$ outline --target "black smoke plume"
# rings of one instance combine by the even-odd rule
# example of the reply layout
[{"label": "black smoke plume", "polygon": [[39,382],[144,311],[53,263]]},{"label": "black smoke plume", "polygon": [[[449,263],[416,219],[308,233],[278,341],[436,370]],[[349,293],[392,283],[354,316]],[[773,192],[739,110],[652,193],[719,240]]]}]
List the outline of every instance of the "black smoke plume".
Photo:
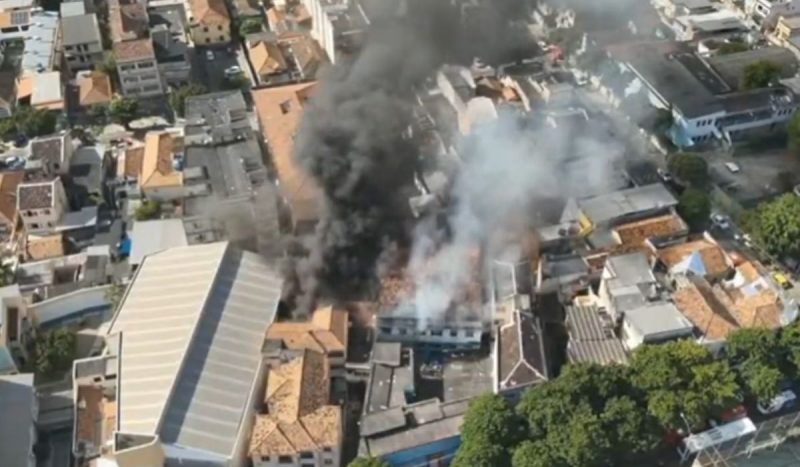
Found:
[{"label": "black smoke plume", "polygon": [[[306,107],[295,147],[295,158],[315,178],[324,191],[324,210],[306,257],[293,266],[291,273],[299,280],[301,297],[296,308],[306,312],[316,297],[350,298],[372,285],[378,260],[389,245],[402,243],[408,239],[408,195],[405,189],[410,183],[417,159],[417,144],[406,135],[410,124],[415,88],[446,62],[468,63],[476,56],[489,63],[506,60],[523,44],[512,25],[513,20],[525,18],[525,0],[408,0],[404,14],[372,18],[362,48],[356,56],[339,60],[322,79],[310,104]],[[398,6],[399,1],[387,0],[386,5]]]}]

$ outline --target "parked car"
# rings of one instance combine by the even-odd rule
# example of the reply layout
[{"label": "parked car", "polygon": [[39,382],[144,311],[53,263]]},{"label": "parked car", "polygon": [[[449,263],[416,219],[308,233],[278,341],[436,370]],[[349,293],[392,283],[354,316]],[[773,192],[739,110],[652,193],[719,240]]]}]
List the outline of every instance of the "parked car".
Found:
[{"label": "parked car", "polygon": [[779,411],[785,409],[793,407],[796,405],[797,398],[795,393],[791,389],[786,389],[777,395],[776,397],[769,401],[765,402],[759,402],[757,405],[757,409],[761,414],[768,415]]},{"label": "parked car", "polygon": [[726,230],[730,228],[730,223],[727,217],[721,214],[712,214],[711,219],[713,224],[721,229]]},{"label": "parked car", "polygon": [[238,75],[242,73],[242,69],[237,65],[233,65],[225,69],[224,74],[229,77]]},{"label": "parked car", "polygon": [[737,164],[733,162],[729,162],[725,163],[725,166],[730,172],[735,174],[740,172],[741,170],[740,166]]},{"label": "parked car", "polygon": [[788,289],[792,287],[790,280],[786,276],[786,275],[779,271],[777,271],[772,274],[773,278],[780,287],[784,289]]},{"label": "parked car", "polygon": [[657,168],[657,173],[659,177],[663,182],[668,183],[672,181],[673,179],[672,175],[666,170],[661,168]]},{"label": "parked car", "polygon": [[215,58],[214,52],[210,50],[206,50],[205,55],[207,60],[209,61],[213,61]]}]

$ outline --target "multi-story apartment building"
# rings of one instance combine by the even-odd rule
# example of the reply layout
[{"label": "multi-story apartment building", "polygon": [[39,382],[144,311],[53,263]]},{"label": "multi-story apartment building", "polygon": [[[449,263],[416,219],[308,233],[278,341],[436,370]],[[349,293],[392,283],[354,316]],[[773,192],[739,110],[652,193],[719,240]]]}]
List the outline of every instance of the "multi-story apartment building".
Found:
[{"label": "multi-story apartment building", "polygon": [[230,41],[230,35],[231,23],[229,14],[224,0],[193,0],[191,4],[190,33],[196,45],[209,45],[224,44]]},{"label": "multi-story apartment building", "polygon": [[115,43],[113,47],[121,89],[124,96],[139,97],[146,97],[159,95],[164,93],[164,87],[160,75],[151,38],[145,38]]},{"label": "multi-story apartment building", "polygon": [[21,218],[26,231],[31,234],[44,234],[54,231],[59,224],[68,208],[68,203],[64,188],[59,178],[55,178],[50,181],[45,182],[23,183],[18,186],[17,199],[17,210]]},{"label": "multi-story apartment building", "polygon": [[62,17],[61,22],[62,45],[67,66],[71,73],[83,69],[90,69],[103,60],[103,50],[101,36],[96,15],[92,14],[82,14]]}]

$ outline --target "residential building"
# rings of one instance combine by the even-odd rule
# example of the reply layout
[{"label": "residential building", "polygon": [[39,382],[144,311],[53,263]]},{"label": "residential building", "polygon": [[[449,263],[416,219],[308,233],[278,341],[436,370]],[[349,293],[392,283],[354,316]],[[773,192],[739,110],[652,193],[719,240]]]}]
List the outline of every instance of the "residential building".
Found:
[{"label": "residential building", "polygon": [[68,175],[70,163],[74,152],[74,144],[68,132],[60,135],[42,137],[36,138],[31,141],[31,153],[26,163],[26,171],[34,171],[45,177],[54,177],[58,175]]},{"label": "residential building", "polygon": [[187,98],[184,104],[186,124],[184,130],[186,146],[230,143],[244,139],[250,139],[254,137],[255,125],[248,113],[247,105],[241,91],[222,91],[196,96],[191,96]]},{"label": "residential building", "polygon": [[113,49],[121,90],[123,95],[133,97],[146,97],[160,95],[165,92],[161,79],[152,40],[147,38],[114,43]]},{"label": "residential building", "polygon": [[610,316],[613,320],[618,321],[627,311],[645,306],[649,303],[661,301],[660,287],[653,272],[646,255],[640,252],[626,254],[609,257],[606,261],[598,291],[598,303]]},{"label": "residential building", "polygon": [[568,333],[567,358],[570,363],[592,363],[601,365],[622,364],[627,363],[628,357],[620,339],[615,335],[615,323],[608,314],[593,305],[577,303],[566,308],[566,316],[565,323]]},{"label": "residential building", "polygon": [[87,109],[96,106],[101,106],[110,104],[113,95],[111,81],[108,75],[101,71],[96,70],[79,73],[76,78],[78,89],[78,102],[80,107]]},{"label": "residential building", "polygon": [[130,265],[135,271],[147,256],[158,252],[177,247],[183,247],[188,245],[186,233],[182,219],[160,219],[158,220],[136,221],[130,234],[131,246],[131,252],[128,260]]},{"label": "residential building", "polygon": [[146,256],[135,274],[109,326],[107,341],[118,339],[113,448],[105,456],[113,459],[119,467],[134,467],[170,465],[239,466],[245,465],[257,402],[264,396],[265,368],[262,362],[261,350],[267,328],[274,320],[281,294],[282,278],[278,269],[257,254],[238,250],[226,242],[173,248]]},{"label": "residential building", "polygon": [[776,37],[784,41],[790,41],[794,37],[800,34],[800,16],[789,16],[791,17],[781,16],[778,21],[774,32]]},{"label": "residential building", "polygon": [[671,302],[660,302],[650,303],[624,311],[621,318],[621,338],[626,347],[632,350],[643,344],[655,344],[683,338],[693,338],[694,326]]},{"label": "residential building", "polygon": [[184,196],[184,174],[176,168],[176,154],[182,154],[183,148],[183,139],[165,131],[154,131],[147,133],[142,157],[141,170],[138,180],[141,193],[148,199],[161,202],[179,199]]},{"label": "residential building", "polygon": [[713,281],[725,278],[733,271],[733,262],[724,249],[707,233],[703,239],[675,244],[655,251],[655,255],[660,263],[666,267],[670,276],[683,275],[694,275],[706,278]]},{"label": "residential building", "polygon": [[64,235],[60,233],[42,236],[26,235],[23,241],[22,251],[24,252],[24,261],[38,261],[65,256],[66,255],[64,240]]},{"label": "residential building", "polygon": [[191,3],[190,33],[195,44],[198,45],[210,45],[225,44],[229,42],[231,37],[231,20],[224,0],[192,0]]},{"label": "residential building", "polygon": [[299,127],[305,105],[317,85],[314,82],[257,89],[252,93],[262,133],[270,152],[271,159],[278,176],[278,187],[287,206],[291,218],[290,229],[299,233],[312,231],[320,215],[321,192],[314,180],[294,159],[294,139]]},{"label": "residential building", "polygon": [[182,3],[174,4],[148,8],[150,31],[160,74],[165,83],[174,86],[179,86],[188,82],[191,76],[191,66],[189,58],[189,52],[188,39],[186,33],[186,14]]},{"label": "residential building", "polygon": [[56,66],[56,50],[60,20],[58,12],[22,9],[13,11],[0,11],[0,18],[7,26],[0,29],[0,48],[4,47],[7,42],[14,41],[24,41],[24,48],[21,63],[21,70],[39,73],[53,70]]},{"label": "residential building", "polygon": [[64,188],[59,178],[54,178],[50,181],[44,182],[26,182],[18,185],[17,198],[17,211],[21,217],[24,228],[30,234],[41,234],[54,231],[64,218],[64,214],[68,209],[68,204]]},{"label": "residential building", "polygon": [[309,321],[280,322],[272,324],[267,330],[265,348],[273,349],[272,358],[265,354],[268,365],[273,358],[279,360],[284,352],[300,352],[308,350],[324,355],[330,369],[330,377],[343,377],[347,355],[347,350],[349,323],[347,311],[329,306],[319,308],[314,311]]},{"label": "residential building", "polygon": [[17,189],[19,185],[24,179],[24,172],[20,171],[11,171],[7,172],[0,172],[0,241],[5,241],[11,238],[12,234],[16,231],[19,220],[17,208]]},{"label": "residential building", "polygon": [[277,41],[257,40],[248,40],[248,56],[258,78],[259,82],[268,83],[275,77],[286,74],[288,70],[287,63],[283,53]]},{"label": "residential building", "polygon": [[680,41],[693,41],[700,40],[712,37],[724,37],[732,35],[748,34],[749,30],[743,21],[739,18],[735,12],[728,10],[720,10],[696,14],[692,14],[676,17],[673,21],[672,27],[676,34],[676,39]]},{"label": "residential building", "polygon": [[141,39],[147,37],[149,28],[146,2],[139,0],[111,0],[108,2],[110,35],[113,43]]},{"label": "residential building", "polygon": [[108,456],[112,455],[114,446],[114,435],[117,425],[117,405],[116,401],[117,387],[119,338],[110,338],[107,343],[104,354],[96,357],[74,360],[73,365],[72,378],[74,403],[72,407],[73,434],[72,451],[78,465],[84,465],[101,455]]},{"label": "residential building", "polygon": [[[103,48],[99,26],[95,13],[61,17],[61,40],[67,67],[71,73],[83,69],[91,69],[103,61]],[[76,1],[72,4],[81,4]]]},{"label": "residential building", "polygon": [[[678,201],[661,183],[625,189],[577,200],[573,209],[565,209],[561,224],[575,224],[581,236],[595,249],[618,246],[618,235],[613,232],[614,227],[624,224],[673,213]],[[680,225],[675,228],[680,231]]]},{"label": "residential building", "polygon": [[270,368],[264,398],[264,412],[256,415],[248,454],[254,467],[277,467],[282,465],[303,466],[339,466],[341,461],[344,421],[341,407],[330,403],[329,369],[326,354],[306,349],[299,352],[297,356]]},{"label": "residential building", "polygon": [[494,392],[502,395],[513,402],[518,401],[524,390],[532,386],[547,381],[549,374],[541,325],[538,317],[528,310],[517,309],[512,312],[509,320],[499,326],[494,344],[493,353]]},{"label": "residential building", "polygon": [[314,79],[327,61],[326,55],[319,45],[308,32],[291,30],[277,35],[272,32],[262,32],[248,35],[245,42],[248,49],[248,56],[259,83],[273,85]]},{"label": "residential building", "polygon": [[800,14],[800,3],[796,0],[744,0],[744,10],[746,14],[759,24],[766,28],[770,28],[774,26],[775,21],[781,16],[790,16]]},{"label": "residential building", "polygon": [[[460,445],[460,429],[470,398],[492,389],[491,363],[487,360],[456,360],[451,366],[446,362],[438,367],[419,360],[412,349],[402,349],[399,343],[375,342],[370,361],[370,371],[359,428],[360,441],[359,455],[379,458],[393,466],[428,465],[449,461]],[[439,374],[438,384],[430,385],[429,380],[416,376],[422,373]]]},{"label": "residential building", "polygon": [[327,55],[331,63],[335,63],[339,54],[350,55],[360,46],[361,38],[369,22],[364,10],[357,0],[301,0],[311,18],[311,35],[320,45]]},{"label": "residential building", "polygon": [[33,383],[34,377],[32,373],[13,375],[0,375],[0,411],[3,415],[0,419],[0,458],[5,466],[14,467],[35,467],[37,464],[33,449],[37,439],[36,421],[38,416],[38,403],[36,390]]},{"label": "residential building", "polygon": [[[18,265],[17,278],[20,291],[26,295],[34,295],[40,300],[44,301],[55,297],[66,296],[82,289],[107,284],[111,279],[111,267],[110,248],[106,246],[102,247],[88,247],[84,252],[36,261],[30,261]],[[56,307],[59,311],[58,316],[65,316],[65,311],[85,309],[81,306],[77,307],[67,299],[65,303],[58,303]],[[43,316],[39,313],[36,318],[43,320]]]},{"label": "residential building", "polygon": [[29,362],[32,357],[29,352],[33,339],[33,316],[29,313],[26,301],[23,297],[17,284],[0,288],[0,375],[13,374],[17,373],[21,367]]},{"label": "residential building", "polygon": [[696,15],[701,14],[710,13],[716,10],[714,3],[709,0],[667,0],[661,3],[665,18],[672,19],[679,16]]},{"label": "residential building", "polygon": [[674,123],[670,131],[670,137],[676,146],[687,147],[718,139],[727,144],[745,139],[750,136],[779,131],[791,117],[798,105],[798,98],[790,89],[780,85],[761,89],[739,90],[743,70],[750,64],[765,60],[774,62],[781,67],[781,77],[792,77],[797,71],[797,60],[790,51],[779,47],[769,47],[704,59],[672,42],[630,44],[612,48],[612,56],[627,67],[635,76],[652,105],[662,109],[672,109]]},{"label": "residential building", "polygon": [[233,17],[237,19],[242,19],[250,17],[254,17],[260,20],[263,18],[264,14],[263,8],[264,8],[260,2],[256,0],[234,0],[231,4]]},{"label": "residential building", "polygon": [[64,87],[61,80],[61,73],[57,71],[34,72],[30,71],[23,71],[18,81],[16,100],[18,104],[27,104],[34,108],[59,111],[63,110],[65,105],[64,100]]}]

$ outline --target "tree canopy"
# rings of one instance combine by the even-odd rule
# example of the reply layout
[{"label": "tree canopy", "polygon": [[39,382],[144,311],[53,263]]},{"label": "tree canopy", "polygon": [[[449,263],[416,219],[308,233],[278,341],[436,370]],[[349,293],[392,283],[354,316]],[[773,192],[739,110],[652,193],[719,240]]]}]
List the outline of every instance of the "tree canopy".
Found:
[{"label": "tree canopy", "polygon": [[697,229],[703,227],[707,222],[709,218],[711,210],[711,204],[708,195],[702,191],[692,188],[688,188],[681,194],[677,208],[680,215],[693,229]]},{"label": "tree canopy", "polygon": [[136,113],[138,109],[138,103],[136,100],[126,97],[116,97],[111,103],[109,107],[109,113],[111,117],[116,123],[127,124],[136,117]]},{"label": "tree canopy", "polygon": [[647,411],[658,420],[661,425],[669,429],[685,428],[684,420],[694,428],[703,427],[710,416],[718,414],[738,401],[740,387],[727,362],[714,360],[708,349],[690,340],[680,340],[657,346],[642,346],[635,351],[630,362],[633,384],[647,395]]},{"label": "tree canopy", "polygon": [[66,328],[60,328],[53,331],[41,333],[35,341],[35,368],[38,373],[46,377],[51,377],[56,376],[70,369],[76,353],[76,336]]},{"label": "tree canopy", "polygon": [[739,373],[746,391],[758,400],[770,400],[777,395],[780,390],[780,386],[784,378],[782,372],[784,354],[779,337],[774,331],[766,328],[742,328],[730,334],[727,341],[727,351],[729,360],[733,366],[739,369]]},{"label": "tree canopy", "polygon": [[161,206],[159,202],[151,200],[145,200],[138,206],[135,212],[135,219],[138,221],[150,220],[159,218],[161,214]]},{"label": "tree canopy", "polygon": [[707,183],[709,178],[708,169],[708,165],[706,159],[699,155],[686,153],[679,153],[674,155],[669,159],[668,168],[679,180],[694,187],[702,187]]},{"label": "tree canopy", "polygon": [[734,53],[743,52],[749,50],[749,47],[744,42],[736,41],[730,41],[724,43],[717,49],[717,53],[721,55],[725,55]]},{"label": "tree canopy", "polygon": [[263,28],[263,24],[260,18],[254,17],[245,18],[241,23],[238,29],[240,38],[244,38],[248,35],[260,32]]},{"label": "tree canopy", "polygon": [[761,203],[747,221],[746,226],[754,236],[770,253],[780,256],[790,256],[800,254],[800,198],[792,193],[787,193],[769,202]]},{"label": "tree canopy", "polygon": [[770,61],[762,60],[751,64],[745,67],[743,75],[741,79],[741,87],[746,90],[756,89],[771,86],[779,78],[781,70],[778,65]]},{"label": "tree canopy", "polygon": [[170,96],[170,103],[175,111],[180,116],[184,116],[185,108],[185,102],[188,97],[197,95],[201,95],[207,92],[206,88],[201,84],[192,82],[173,90]]},{"label": "tree canopy", "polygon": [[26,105],[19,105],[10,117],[0,121],[0,137],[7,141],[13,139],[19,135],[24,135],[31,138],[33,137],[49,135],[55,132],[57,121],[57,116],[55,112],[47,109],[35,109]]},{"label": "tree canopy", "polygon": [[518,444],[523,438],[525,433],[524,422],[514,411],[506,399],[498,395],[487,393],[472,400],[465,416],[461,431],[463,447],[453,461],[453,466],[471,466],[475,465],[498,466],[510,464],[511,454],[510,448]]}]

